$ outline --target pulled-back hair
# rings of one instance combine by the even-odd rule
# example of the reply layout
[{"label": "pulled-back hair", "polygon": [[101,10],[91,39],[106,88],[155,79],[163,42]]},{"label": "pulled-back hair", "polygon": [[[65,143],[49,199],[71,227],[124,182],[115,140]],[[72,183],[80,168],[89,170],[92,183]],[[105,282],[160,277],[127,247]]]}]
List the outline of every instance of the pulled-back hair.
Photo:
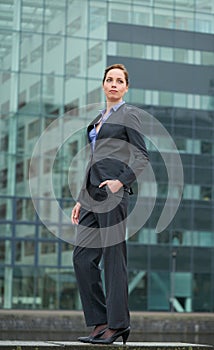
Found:
[{"label": "pulled-back hair", "polygon": [[112,65],[111,65],[107,67],[106,68],[104,74],[103,80],[103,84],[104,84],[106,77],[107,74],[110,70],[115,69],[121,69],[123,71],[125,78],[127,87],[129,85],[129,81],[128,72],[126,68],[123,64],[114,64]]}]

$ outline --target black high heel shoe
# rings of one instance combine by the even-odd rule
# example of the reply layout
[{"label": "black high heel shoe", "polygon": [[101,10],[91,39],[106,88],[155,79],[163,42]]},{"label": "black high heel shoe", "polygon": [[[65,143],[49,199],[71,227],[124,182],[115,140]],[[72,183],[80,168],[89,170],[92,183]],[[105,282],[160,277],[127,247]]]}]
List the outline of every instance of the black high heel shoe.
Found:
[{"label": "black high heel shoe", "polygon": [[88,335],[90,336],[80,337],[79,336],[78,341],[85,343],[92,343],[92,341],[93,339],[101,337],[105,332],[107,328],[105,328],[99,332],[94,336]]},{"label": "black high heel shoe", "polygon": [[118,330],[118,331],[114,333],[111,337],[107,338],[100,338],[94,337],[91,341],[92,344],[111,344],[115,341],[121,336],[123,340],[123,344],[125,345],[127,340],[129,336],[130,331],[130,327],[126,327],[128,328]]}]

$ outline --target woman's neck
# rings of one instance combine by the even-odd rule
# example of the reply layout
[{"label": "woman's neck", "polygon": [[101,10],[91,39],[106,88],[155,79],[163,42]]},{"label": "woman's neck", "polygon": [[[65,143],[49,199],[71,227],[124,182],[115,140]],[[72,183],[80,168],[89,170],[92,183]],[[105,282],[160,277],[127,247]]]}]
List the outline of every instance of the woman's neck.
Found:
[{"label": "woman's neck", "polygon": [[111,108],[118,104],[122,102],[122,100],[118,101],[113,101],[115,102],[111,101],[107,101],[106,104],[106,110],[105,114],[108,114],[110,112]]}]

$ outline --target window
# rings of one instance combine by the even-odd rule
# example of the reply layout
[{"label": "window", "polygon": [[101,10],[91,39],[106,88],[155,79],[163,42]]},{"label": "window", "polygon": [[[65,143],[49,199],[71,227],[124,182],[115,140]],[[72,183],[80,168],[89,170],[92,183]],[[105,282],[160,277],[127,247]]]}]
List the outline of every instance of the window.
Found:
[{"label": "window", "polygon": [[23,199],[17,199],[16,202],[16,219],[18,220],[22,219],[22,215],[23,203]]},{"label": "window", "polygon": [[47,97],[52,97],[54,96],[55,88],[55,78],[53,74],[46,76],[46,80],[45,81],[46,83],[44,87],[44,93],[46,96]]},{"label": "window", "polygon": [[187,103],[186,104],[187,98],[186,94],[180,93],[174,93],[174,106],[179,107],[186,107]]},{"label": "window", "polygon": [[102,89],[98,88],[94,90],[92,90],[92,91],[88,93],[87,98],[88,104],[90,104],[99,103],[101,100],[101,90]]},{"label": "window", "polygon": [[20,69],[23,70],[27,68],[28,58],[26,55],[25,57],[21,58],[20,61]]},{"label": "window", "polygon": [[111,12],[111,16],[110,21],[120,23],[130,23],[130,18],[131,16],[130,9],[126,11],[121,9],[120,10],[114,9],[112,9]]},{"label": "window", "polygon": [[26,199],[25,202],[25,215],[27,220],[32,221],[34,220],[35,210],[32,200],[29,198],[30,199]]},{"label": "window", "polygon": [[3,83],[10,79],[11,75],[11,73],[9,72],[3,72],[2,75],[2,83]]},{"label": "window", "polygon": [[40,120],[38,119],[32,122],[28,125],[28,140],[33,138],[39,135],[40,129]]},{"label": "window", "polygon": [[175,143],[176,141],[176,145],[179,151],[186,151],[186,139],[184,138],[176,138]]},{"label": "window", "polygon": [[200,62],[204,65],[214,65],[214,53],[212,52],[205,52],[201,51],[201,61],[203,62]]},{"label": "window", "polygon": [[56,245],[55,243],[47,242],[42,242],[41,244],[40,242],[41,248],[41,253],[43,254],[47,254],[56,252]]},{"label": "window", "polygon": [[167,184],[161,183],[163,184],[158,184],[158,197],[165,198],[166,198],[168,191],[168,184]]},{"label": "window", "polygon": [[214,153],[212,151],[213,146],[211,142],[205,141],[201,141],[201,153],[204,154],[210,154]]},{"label": "window", "polygon": [[89,26],[90,24],[89,30],[91,31],[97,28],[105,23],[105,10],[104,8],[94,7],[90,7],[90,17]]},{"label": "window", "polygon": [[8,147],[8,135],[5,136],[0,139],[0,151],[7,151]]},{"label": "window", "polygon": [[100,43],[99,43],[95,45],[91,48],[89,49],[88,58],[88,67],[90,67],[97,63],[98,62],[102,60],[103,52],[103,46],[101,41]]},{"label": "window", "polygon": [[41,58],[42,54],[42,45],[39,46],[31,52],[30,59],[31,63],[35,62],[37,59]]},{"label": "window", "polygon": [[[70,208],[71,206],[71,191],[69,186],[68,185],[64,185],[62,188],[62,196],[63,200],[62,202],[63,208]],[[76,190],[76,187],[75,188]]]},{"label": "window", "polygon": [[67,33],[68,35],[72,35],[76,32],[81,29],[81,17],[79,17],[77,18],[70,23],[67,27]]},{"label": "window", "polygon": [[[117,54],[120,56],[131,57],[132,55],[132,44],[130,43],[123,43],[119,42],[117,46],[117,51],[118,49]],[[142,55],[141,56],[142,58]]]},{"label": "window", "polygon": [[26,90],[22,91],[20,94],[19,92],[18,101],[18,109],[20,109],[26,105]]},{"label": "window", "polygon": [[164,61],[172,61],[173,59],[173,49],[169,47],[160,47],[160,59]]},{"label": "window", "polygon": [[48,37],[47,44],[47,49],[48,53],[50,51],[61,43],[62,37],[60,36],[53,36],[49,38]]},{"label": "window", "polygon": [[6,256],[6,252],[5,243],[6,242],[2,241],[0,243],[0,262],[5,262]]},{"label": "window", "polygon": [[172,243],[174,245],[182,245],[183,241],[183,233],[179,231],[175,231],[170,233],[169,231],[163,231],[159,233],[158,232],[157,239],[157,243],[162,244],[167,244]]},{"label": "window", "polygon": [[27,178],[31,178],[35,177],[39,175],[40,167],[40,159],[38,157],[34,157],[32,162],[30,158],[27,162],[28,166],[28,171]]},{"label": "window", "polygon": [[71,115],[78,116],[79,114],[79,99],[75,99],[75,100],[68,104],[64,106],[64,113],[69,114],[67,115]]},{"label": "window", "polygon": [[26,240],[28,241],[24,241],[24,255],[27,256],[35,256],[35,242],[31,240]]},{"label": "window", "polygon": [[157,243],[160,244],[169,244],[170,240],[170,236],[168,231],[162,231],[158,233],[157,236]]},{"label": "window", "polygon": [[16,262],[20,262],[22,257],[22,242],[19,241],[15,243],[15,260]]},{"label": "window", "polygon": [[187,61],[187,56],[186,58],[187,52],[187,50],[181,49],[174,49],[174,60],[177,62],[186,63]]},{"label": "window", "polygon": [[4,169],[0,171],[0,189],[6,188],[7,186],[7,181],[8,169]]},{"label": "window", "polygon": [[45,173],[49,173],[53,167],[54,163],[54,160],[57,152],[56,150],[52,150],[50,151],[45,153],[44,161],[43,166],[43,172]]},{"label": "window", "polygon": [[160,105],[165,106],[172,106],[173,102],[173,93],[169,92],[160,91],[159,95]]},{"label": "window", "polygon": [[57,119],[56,117],[48,116],[45,118],[45,129],[48,128],[48,130],[53,129],[51,128],[56,128],[57,124]]},{"label": "window", "polygon": [[39,81],[35,83],[30,87],[30,90],[29,95],[31,99],[39,96],[41,88],[41,82]]},{"label": "window", "polygon": [[209,201],[212,199],[212,187],[210,186],[201,186],[200,191],[200,197],[202,200]]},{"label": "window", "polygon": [[72,157],[73,157],[77,154],[78,150],[78,141],[75,141],[69,144],[69,152]]},{"label": "window", "polygon": [[66,73],[65,71],[66,76],[65,79],[68,80],[71,76],[75,76],[79,74],[80,74],[80,56],[77,56],[77,57],[73,59],[69,62],[66,65]]},{"label": "window", "polygon": [[183,241],[183,233],[179,231],[176,231],[172,232],[172,244],[175,245],[182,245]]},{"label": "window", "polygon": [[65,251],[70,251],[71,248],[69,243],[65,242],[62,242],[61,246],[62,252]]},{"label": "window", "polygon": [[18,163],[16,165],[16,182],[22,182],[24,179],[24,163],[22,162]]},{"label": "window", "polygon": [[20,151],[24,150],[25,141],[25,137],[24,132],[25,134],[25,130],[24,125],[22,128],[21,126],[18,130],[17,137],[17,146],[18,150],[22,150]]},{"label": "window", "polygon": [[7,212],[6,208],[6,204],[4,203],[5,204],[1,204],[0,207],[0,219],[6,219],[6,212]]},{"label": "window", "polygon": [[62,188],[62,197],[65,198],[70,198],[71,196],[70,189],[68,185],[64,185]]},{"label": "window", "polygon": [[8,115],[10,107],[10,103],[9,100],[7,101],[6,102],[2,104],[1,109],[1,117],[4,118]]}]

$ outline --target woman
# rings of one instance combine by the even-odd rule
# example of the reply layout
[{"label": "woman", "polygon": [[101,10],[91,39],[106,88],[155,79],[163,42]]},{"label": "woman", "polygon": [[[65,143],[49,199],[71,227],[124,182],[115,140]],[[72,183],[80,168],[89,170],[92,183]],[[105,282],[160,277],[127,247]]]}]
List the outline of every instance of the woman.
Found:
[{"label": "woman", "polygon": [[[103,88],[106,98],[106,109],[102,111],[88,127],[87,131],[91,149],[91,158],[88,165],[84,182],[76,204],[72,211],[71,219],[72,223],[77,225],[77,240],[73,255],[73,262],[87,326],[94,326],[92,333],[87,337],[80,337],[79,341],[97,344],[112,344],[117,338],[122,337],[124,345],[128,338],[130,330],[130,319],[128,305],[128,289],[126,243],[125,239],[128,197],[131,192],[131,184],[142,171],[148,161],[148,156],[142,134],[142,111],[135,107],[126,105],[123,98],[129,86],[128,72],[122,64],[115,64],[104,69]],[[102,287],[101,271],[99,266],[102,257],[103,261],[105,284],[105,294]]]}]

